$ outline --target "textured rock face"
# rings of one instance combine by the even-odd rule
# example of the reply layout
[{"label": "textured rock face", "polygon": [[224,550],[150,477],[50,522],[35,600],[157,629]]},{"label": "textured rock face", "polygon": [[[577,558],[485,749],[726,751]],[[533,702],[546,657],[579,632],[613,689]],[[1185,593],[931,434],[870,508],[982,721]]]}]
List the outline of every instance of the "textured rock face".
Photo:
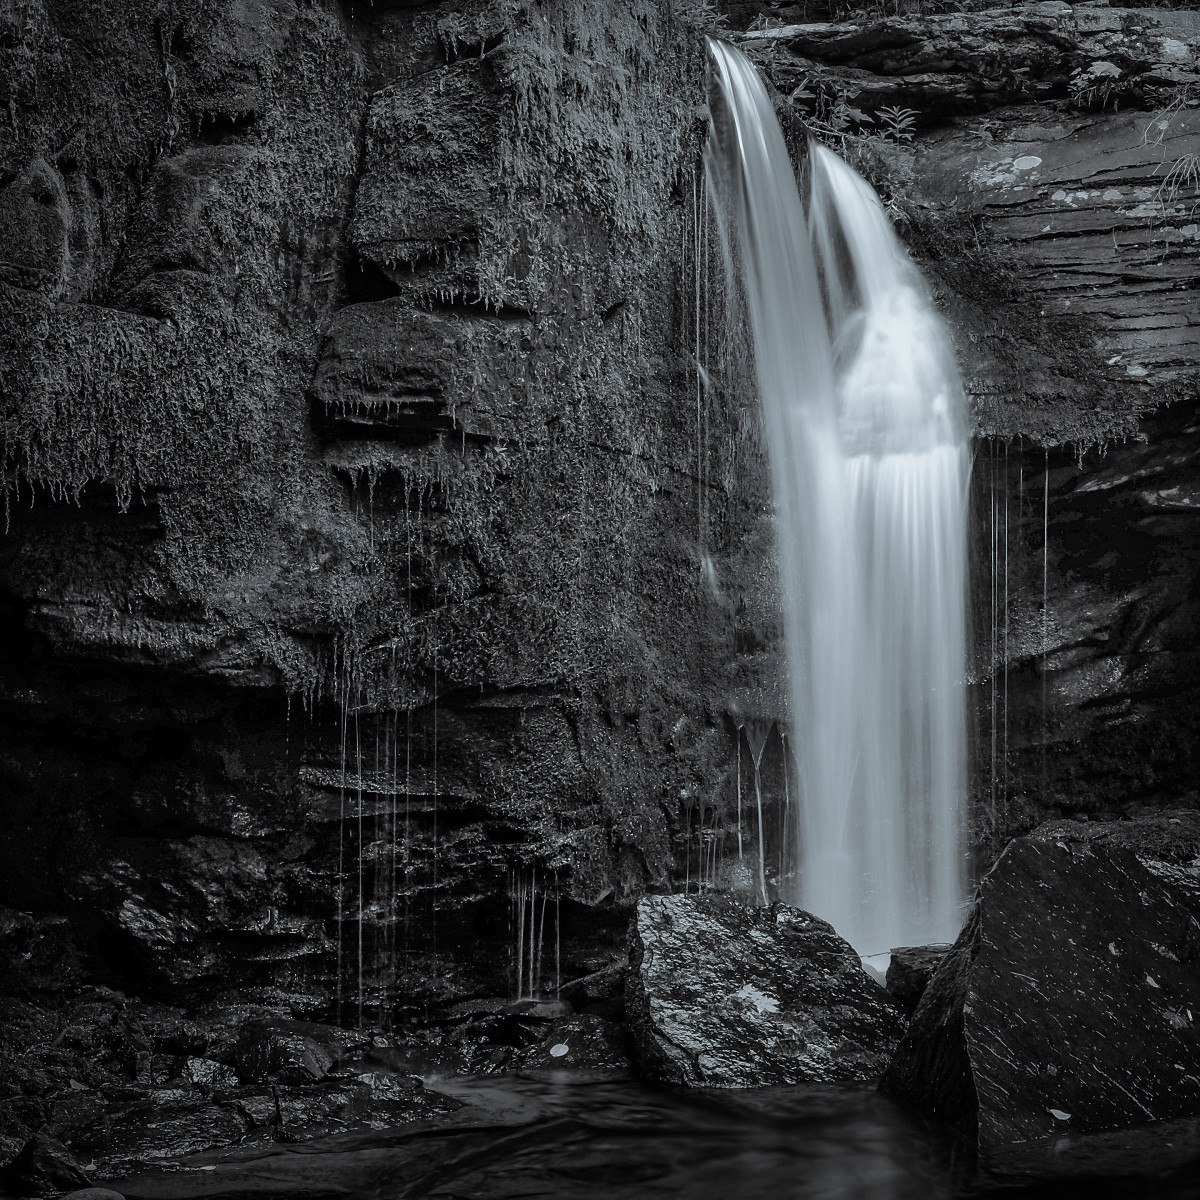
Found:
[{"label": "textured rock face", "polygon": [[733,751],[724,712],[745,555],[762,557],[765,481],[756,437],[731,389],[703,390],[693,362],[709,327],[697,254],[693,174],[703,129],[701,33],[659,0],[596,9],[580,4],[329,5],[251,0],[176,5],[169,18],[139,0],[92,7],[57,0],[22,8],[0,39],[0,101],[12,119],[0,132],[0,450],[8,490],[0,555],[0,770],[6,795],[1,897],[15,907],[77,913],[92,975],[180,997],[237,988],[302,1015],[511,990],[507,893],[534,870],[561,895],[563,968],[569,977],[605,966],[604,942],[626,917],[569,923],[595,901],[627,901],[670,873],[680,793],[724,803]]},{"label": "textured rock face", "polygon": [[981,808],[1001,831],[1028,828],[1048,816],[1087,816],[1108,821],[1158,808],[1195,805],[1200,621],[1197,587],[1200,535],[1195,522],[1197,458],[1196,400],[1183,399],[1141,421],[1140,439],[1081,455],[1029,446],[993,450],[977,459],[975,500],[986,540],[976,559],[976,644],[982,647],[981,679],[975,688],[983,765]]},{"label": "textured rock face", "polygon": [[[39,1174],[65,1163],[58,1189],[83,1181],[80,1165],[87,1165],[93,1178],[109,1178],[142,1164],[159,1164],[189,1153],[242,1142],[294,1142],[348,1130],[390,1128],[437,1117],[458,1105],[426,1089],[408,1073],[409,1057],[398,1053],[394,1037],[315,1024],[280,1021],[261,1009],[246,1008],[184,1012],[134,1001],[101,988],[58,997],[57,1006],[9,999],[0,1002],[0,1167],[17,1188],[49,1190]],[[571,1036],[578,1060],[596,1052],[597,1031],[575,1028],[549,1044],[555,1045]]]},{"label": "textured rock face", "polygon": [[724,897],[674,895],[640,900],[631,930],[630,968],[625,1007],[644,1073],[653,1079],[692,1086],[741,1087],[864,1079],[881,1072],[902,1028],[901,1014],[881,987],[865,973],[855,952],[824,922],[786,904],[754,909]]},{"label": "textured rock face", "polygon": [[983,882],[963,933],[934,975],[884,1078],[883,1086],[985,1147],[1073,1132],[1085,1133],[1200,1114],[1200,813],[1183,812],[1122,824],[1055,822],[1011,843]]},{"label": "textured rock face", "polygon": [[[1094,378],[1071,378],[1069,362],[1038,354],[1027,363],[1026,378],[1014,377],[1016,364],[989,346],[986,321],[960,324],[966,345],[987,347],[982,356],[966,349],[967,382],[982,416],[980,432],[1010,438],[1019,433],[1043,443],[1059,440],[1066,431],[1077,441],[1132,431],[1131,417],[1155,403],[1188,394],[1195,388],[1198,333],[1189,287],[1200,264],[1200,237],[1194,217],[1194,186],[1179,178],[1178,169],[1200,151],[1200,114],[1190,108],[1099,114],[1023,106],[990,120],[974,120],[923,141],[913,168],[930,203],[948,209],[965,205],[987,229],[990,245],[1022,282],[1023,303],[1034,306],[1044,325],[1060,321],[1077,330],[1094,363]],[[1060,412],[1038,406],[1061,396],[1071,398],[1079,410],[1075,429],[1062,430]],[[1200,64],[1200,13],[1196,17],[1196,46],[1188,61]]]},{"label": "textured rock face", "polygon": [[786,25],[745,33],[745,45],[786,47],[799,61],[794,67],[808,72],[809,84],[837,90],[861,111],[871,113],[883,105],[911,106],[926,124],[951,115],[1018,103],[1023,99],[1053,99],[1069,92],[1081,98],[1152,104],[1172,97],[1174,88],[1196,82],[1195,54],[1200,42],[1200,26],[1195,13],[1070,5],[1059,0],[1020,5],[980,4],[960,6],[976,11],[901,15],[884,20]]}]

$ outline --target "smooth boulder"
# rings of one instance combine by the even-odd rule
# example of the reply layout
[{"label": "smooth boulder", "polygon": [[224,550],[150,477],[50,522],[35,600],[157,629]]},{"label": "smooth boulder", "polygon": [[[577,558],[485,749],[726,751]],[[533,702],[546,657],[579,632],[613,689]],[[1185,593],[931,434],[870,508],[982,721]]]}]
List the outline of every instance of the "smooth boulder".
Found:
[{"label": "smooth boulder", "polygon": [[722,895],[649,896],[639,902],[630,932],[630,965],[626,985],[626,1013],[641,1071],[647,1078],[687,1086],[742,1087],[868,1079],[881,1072],[902,1030],[903,1016],[882,987],[866,974],[856,953],[825,921],[783,903],[754,909]]},{"label": "smooth boulder", "polygon": [[1011,842],[982,881],[963,932],[932,978],[881,1085],[985,1148],[1064,1134],[1090,1133],[1200,1114],[1200,813],[1188,811],[1122,823],[1054,822]]}]

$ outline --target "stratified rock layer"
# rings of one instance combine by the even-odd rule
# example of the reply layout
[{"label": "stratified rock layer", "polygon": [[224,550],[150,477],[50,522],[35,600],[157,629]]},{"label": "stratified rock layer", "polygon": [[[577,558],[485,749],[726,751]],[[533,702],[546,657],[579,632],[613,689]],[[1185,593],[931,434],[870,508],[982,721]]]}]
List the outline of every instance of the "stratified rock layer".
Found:
[{"label": "stratified rock layer", "polygon": [[1123,823],[1054,822],[1012,842],[983,881],[966,927],[932,980],[884,1078],[884,1087],[987,1147],[1068,1132],[1090,1132],[1200,1114],[1200,812],[1181,812],[1162,817]]},{"label": "stratified rock layer", "polygon": [[1189,289],[1200,253],[1190,167],[1200,149],[1200,120],[1190,101],[1200,75],[1200,12],[1078,7],[1054,1],[984,11],[785,26],[745,33],[741,41],[810,130],[836,144],[867,173],[904,226],[950,322],[978,432],[1001,437],[1032,436],[1040,443],[1091,442],[1132,432],[1137,416],[1194,389],[1197,331]]},{"label": "stratified rock layer", "polygon": [[627,1015],[645,1075],[667,1082],[692,1086],[743,1087],[866,1079],[881,1072],[901,1030],[901,1016],[884,991],[865,972],[856,953],[827,923],[799,909],[780,904],[754,909],[722,896],[651,896],[640,901],[631,930],[631,954],[626,996]]}]

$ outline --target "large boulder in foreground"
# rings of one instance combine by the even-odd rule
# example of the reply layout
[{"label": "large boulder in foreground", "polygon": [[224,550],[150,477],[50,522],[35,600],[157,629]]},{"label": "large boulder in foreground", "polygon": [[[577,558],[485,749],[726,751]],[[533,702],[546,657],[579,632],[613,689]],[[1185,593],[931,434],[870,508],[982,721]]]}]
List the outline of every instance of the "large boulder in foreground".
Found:
[{"label": "large boulder in foreground", "polygon": [[1189,810],[1125,823],[1054,822],[1011,842],[979,886],[975,904],[961,935],[931,980],[883,1081],[884,1089],[911,1102],[985,1148],[1070,1133],[1075,1135],[1200,1114],[1200,814]]},{"label": "large boulder in foreground", "polygon": [[644,1075],[661,1081],[691,1086],[742,1087],[865,1079],[880,1074],[903,1028],[902,1014],[883,989],[865,972],[855,951],[825,922],[801,910],[781,904],[753,909],[724,896],[650,896],[639,902],[631,928],[630,966],[626,986],[626,1013]]}]

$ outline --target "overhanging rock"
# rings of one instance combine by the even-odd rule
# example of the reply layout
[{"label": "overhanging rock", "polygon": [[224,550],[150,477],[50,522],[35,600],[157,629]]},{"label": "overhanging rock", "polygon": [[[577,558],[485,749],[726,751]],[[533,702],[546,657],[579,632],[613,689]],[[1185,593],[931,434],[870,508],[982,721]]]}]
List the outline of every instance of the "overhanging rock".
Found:
[{"label": "overhanging rock", "polygon": [[1011,842],[980,885],[974,907],[956,944],[932,978],[881,1085],[985,1148],[1062,1134],[1093,1132],[1200,1114],[1200,812],[1178,812],[1137,821],[1107,823],[1055,822]]}]

